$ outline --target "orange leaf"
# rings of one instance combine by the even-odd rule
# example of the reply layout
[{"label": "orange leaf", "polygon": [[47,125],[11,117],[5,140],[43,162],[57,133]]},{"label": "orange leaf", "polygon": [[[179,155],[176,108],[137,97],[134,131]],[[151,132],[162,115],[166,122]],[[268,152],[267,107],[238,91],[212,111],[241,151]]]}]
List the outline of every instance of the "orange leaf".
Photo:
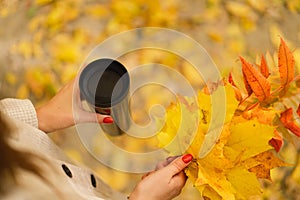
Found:
[{"label": "orange leaf", "polygon": [[261,73],[264,77],[268,78],[270,74],[269,71],[266,61],[263,55],[262,54],[261,63],[259,67]]},{"label": "orange leaf", "polygon": [[248,83],[247,78],[244,72],[243,73],[243,78],[245,87],[249,96],[253,93],[253,89],[252,91],[250,84]]},{"label": "orange leaf", "polygon": [[275,152],[279,152],[283,144],[283,139],[280,134],[279,134],[277,130],[275,130],[274,133],[275,136],[269,141],[269,144],[274,147],[274,149],[277,151]]},{"label": "orange leaf", "polygon": [[297,136],[300,137],[300,127],[296,124],[294,123],[293,114],[293,110],[294,109],[290,108],[285,111],[281,113],[280,120],[283,123],[284,127],[288,129]]},{"label": "orange leaf", "polygon": [[242,69],[244,77],[244,78],[250,86],[253,91],[259,100],[262,101],[266,100],[270,95],[270,88],[271,90],[270,84],[264,76],[251,64],[247,62],[244,58],[240,57],[240,59],[242,63]]},{"label": "orange leaf", "polygon": [[281,85],[284,91],[288,88],[290,83],[294,78],[294,67],[295,63],[293,55],[282,38],[281,39],[280,37],[281,41],[279,48],[278,59],[278,64],[280,75]]}]

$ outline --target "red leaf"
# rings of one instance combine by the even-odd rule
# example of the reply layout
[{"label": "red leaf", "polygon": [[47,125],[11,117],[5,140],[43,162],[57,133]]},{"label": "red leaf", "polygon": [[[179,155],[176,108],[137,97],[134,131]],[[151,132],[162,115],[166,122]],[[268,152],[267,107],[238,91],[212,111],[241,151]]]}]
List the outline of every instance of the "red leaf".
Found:
[{"label": "red leaf", "polygon": [[279,152],[283,144],[283,139],[280,134],[279,134],[277,130],[274,131],[275,136],[270,140],[269,139],[269,144],[274,147],[274,149],[277,151],[275,152]]},{"label": "red leaf", "polygon": [[[247,62],[244,58],[240,57],[240,59],[242,63],[242,69],[244,77],[244,82],[246,79],[247,85],[248,83],[251,88],[251,89],[255,94],[260,101],[264,101],[266,99],[270,96],[270,92],[271,88],[270,84],[264,76],[251,64]],[[249,92],[247,88],[248,93],[249,95]]]},{"label": "red leaf", "polygon": [[296,112],[299,117],[300,117],[300,104],[299,104]]},{"label": "red leaf", "polygon": [[270,74],[269,71],[266,61],[263,55],[262,54],[261,63],[259,67],[261,73],[264,77],[268,78]]},{"label": "red leaf", "polygon": [[230,72],[229,74],[228,81],[230,84],[236,87],[236,85],[233,80],[232,73]]},{"label": "red leaf", "polygon": [[283,123],[284,127],[288,129],[297,136],[300,137],[300,127],[296,124],[294,123],[293,114],[293,110],[294,109],[290,108],[285,111],[281,113],[280,120]]},{"label": "red leaf", "polygon": [[281,85],[284,92],[289,86],[290,82],[294,79],[295,63],[293,55],[282,38],[280,38],[281,40],[280,47],[279,45],[278,60],[278,64],[280,75]]},{"label": "red leaf", "polygon": [[293,110],[294,109],[290,108],[281,113],[280,119],[281,121],[284,125],[290,123],[288,122],[292,121],[293,117]]}]

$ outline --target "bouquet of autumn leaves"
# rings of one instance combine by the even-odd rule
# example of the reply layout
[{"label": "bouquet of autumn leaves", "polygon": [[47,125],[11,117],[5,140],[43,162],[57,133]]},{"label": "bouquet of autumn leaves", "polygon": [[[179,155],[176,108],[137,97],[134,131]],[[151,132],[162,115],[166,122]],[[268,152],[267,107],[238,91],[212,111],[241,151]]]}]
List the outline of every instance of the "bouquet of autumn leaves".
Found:
[{"label": "bouquet of autumn leaves", "polygon": [[[197,188],[204,199],[216,200],[221,199],[227,200],[246,199],[257,195],[261,195],[262,191],[258,179],[271,179],[270,174],[271,169],[282,166],[288,166],[277,155],[283,144],[283,137],[291,137],[292,133],[300,138],[300,127],[295,123],[293,108],[288,108],[282,103],[285,98],[289,98],[299,93],[298,82],[295,76],[295,64],[293,55],[282,38],[278,54],[278,62],[277,73],[270,71],[263,55],[260,63],[255,66],[240,57],[246,94],[242,92],[243,90],[237,87],[231,74],[227,80],[223,80],[206,87],[203,91],[199,91],[197,101],[187,97],[179,97],[177,102],[171,104],[167,109],[163,127],[157,135],[160,145],[172,154],[191,153],[195,159],[186,170],[187,175]],[[202,159],[198,156],[205,137],[208,132],[212,114],[211,101],[220,90],[226,90],[226,114],[221,133],[212,150]],[[294,113],[300,115],[300,107]]]}]

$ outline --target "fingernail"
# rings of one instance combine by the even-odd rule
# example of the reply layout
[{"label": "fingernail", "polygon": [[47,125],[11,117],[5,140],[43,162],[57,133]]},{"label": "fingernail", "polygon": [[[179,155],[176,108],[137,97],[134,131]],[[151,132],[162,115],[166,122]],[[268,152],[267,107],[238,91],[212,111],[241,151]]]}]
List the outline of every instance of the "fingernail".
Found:
[{"label": "fingernail", "polygon": [[184,163],[189,163],[193,158],[194,157],[190,154],[188,154],[184,156],[183,155],[182,159]]},{"label": "fingernail", "polygon": [[113,118],[111,117],[106,117],[103,119],[103,123],[113,123]]}]

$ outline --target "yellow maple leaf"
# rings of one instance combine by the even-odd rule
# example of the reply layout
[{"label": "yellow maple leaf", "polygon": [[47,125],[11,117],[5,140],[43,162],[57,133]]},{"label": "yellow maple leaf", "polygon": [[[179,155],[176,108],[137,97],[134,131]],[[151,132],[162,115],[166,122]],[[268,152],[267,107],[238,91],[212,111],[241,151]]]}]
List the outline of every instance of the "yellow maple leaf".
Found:
[{"label": "yellow maple leaf", "polygon": [[[205,140],[210,141],[203,144],[199,153],[202,158],[203,156],[203,152],[209,152],[212,146],[216,143],[220,136],[221,131],[223,124],[226,124],[230,122],[238,106],[238,102],[235,97],[235,92],[232,86],[230,85],[223,86],[222,82],[216,83],[218,84],[213,84],[209,87],[211,92],[210,96],[205,92],[199,92],[198,96],[198,100],[200,120],[199,127],[201,131],[205,133]],[[217,86],[222,85],[222,88]],[[195,154],[198,155],[198,152]]]},{"label": "yellow maple leaf", "polygon": [[[262,192],[257,178],[269,178],[270,169],[276,167],[285,165],[286,164],[268,151],[274,147],[269,145],[269,141],[274,135],[275,126],[270,125],[268,121],[258,120],[256,115],[246,119],[234,112],[238,109],[238,101],[236,100],[234,91],[230,85],[220,86],[215,91],[215,95],[218,94],[218,90],[226,90],[226,115],[220,136],[213,148],[204,158],[199,158],[198,155],[206,134],[211,121],[211,103],[214,93],[210,94],[199,92],[197,101],[198,105],[197,107],[190,101],[184,104],[182,100],[172,104],[167,110],[165,123],[162,129],[158,135],[158,139],[161,145],[172,154],[183,153],[181,148],[186,142],[184,138],[193,136],[193,139],[185,153],[191,153],[195,158],[186,170],[186,173],[200,193],[206,199],[224,199],[228,200],[243,199],[248,199],[254,195],[260,195]],[[198,122],[198,129],[191,129],[193,123]],[[190,132],[195,130],[195,135]],[[171,143],[173,145],[166,145]]]},{"label": "yellow maple leaf", "polygon": [[273,148],[269,145],[269,141],[274,135],[275,128],[276,127],[259,123],[257,120],[248,120],[242,123],[240,122],[232,122],[230,126],[230,130],[231,134],[228,140],[224,149],[224,154],[234,162],[240,155],[240,160],[244,160],[263,152]]},{"label": "yellow maple leaf", "polygon": [[255,173],[256,177],[261,178],[268,179],[266,180],[271,180],[270,172],[270,168],[271,169],[282,166],[289,166],[289,164],[287,164],[275,156],[273,152],[269,151],[267,151],[260,154],[249,159],[244,161],[242,164],[243,165],[251,172]]},{"label": "yellow maple leaf", "polygon": [[[197,129],[197,118],[198,112],[191,112],[189,109],[190,106],[194,106],[190,103],[188,101],[184,102],[177,101],[176,105],[175,103],[171,104],[167,110],[166,115],[166,122],[161,130],[157,135],[159,142],[159,146],[164,148],[172,154],[177,155],[184,153],[192,141]],[[162,123],[162,120],[157,122]]]},{"label": "yellow maple leaf", "polygon": [[249,197],[256,195],[260,195],[262,191],[260,187],[259,183],[255,175],[246,169],[242,167],[236,167],[230,170],[229,170],[227,174],[226,175],[227,179],[235,190],[235,195],[236,199],[249,199]]},{"label": "yellow maple leaf", "polygon": [[[189,172],[189,167],[187,175],[190,177],[193,176],[196,180],[194,184],[202,194],[202,195],[212,199],[215,193],[224,199],[234,199],[234,191],[230,184],[227,180],[225,174],[227,169],[232,168],[232,163],[224,156],[223,151],[224,146],[230,133],[228,126],[224,126],[221,136],[219,140],[210,153],[205,157],[201,159],[197,159],[198,171],[196,175],[192,172]],[[200,138],[199,134],[203,135],[204,138],[204,133],[198,131],[192,144],[187,152],[189,153],[193,153],[196,158],[197,158],[197,154],[196,154],[191,151],[198,147],[193,147],[198,145],[196,140]],[[208,196],[211,194],[212,196]],[[205,188],[208,187],[209,189]],[[210,191],[213,190],[214,192]]]}]

